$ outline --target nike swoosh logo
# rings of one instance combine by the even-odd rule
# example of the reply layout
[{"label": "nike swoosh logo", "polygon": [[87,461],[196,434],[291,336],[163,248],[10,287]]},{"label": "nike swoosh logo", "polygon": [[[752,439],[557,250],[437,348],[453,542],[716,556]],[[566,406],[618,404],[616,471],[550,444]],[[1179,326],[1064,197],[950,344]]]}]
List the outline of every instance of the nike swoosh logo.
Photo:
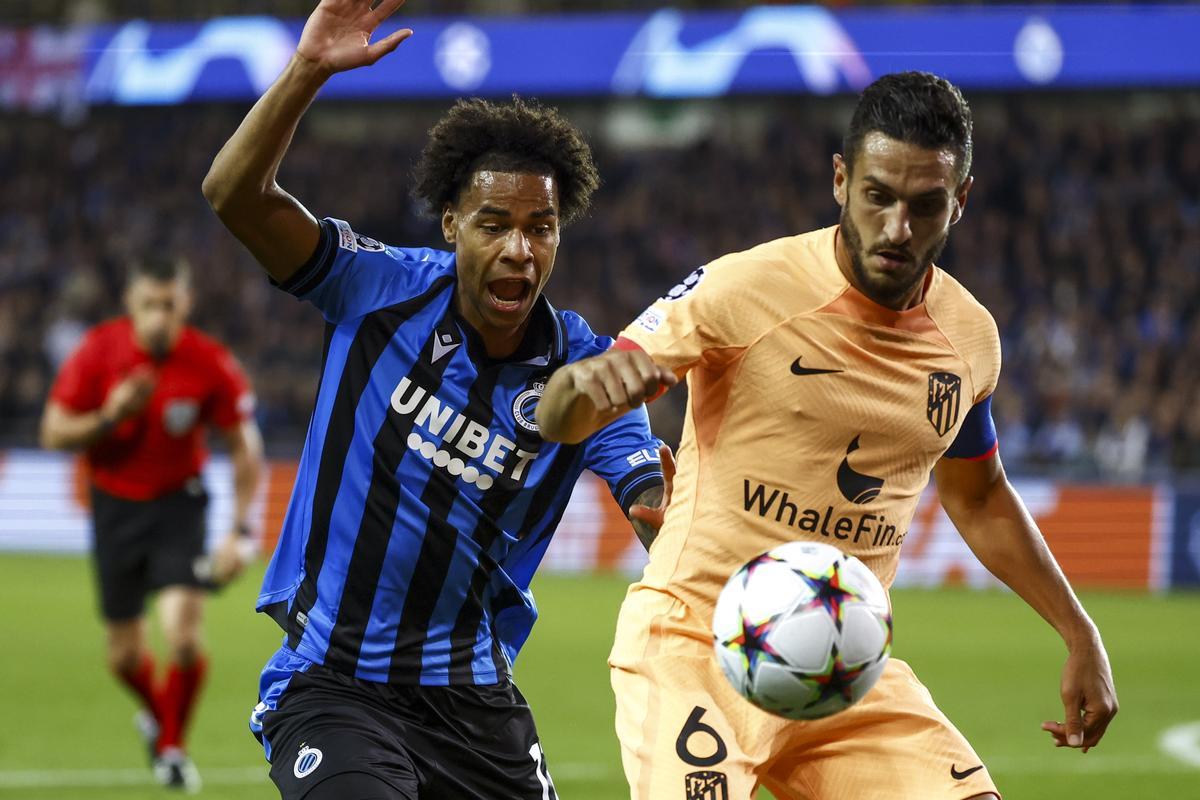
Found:
[{"label": "nike swoosh logo", "polygon": [[956,769],[955,765],[952,765],[951,772],[951,776],[956,780],[962,780],[983,769],[983,765],[979,765],[961,772]]},{"label": "nike swoosh logo", "polygon": [[795,360],[791,366],[791,371],[794,375],[803,376],[808,375],[825,374],[840,373],[844,370],[836,369],[807,368],[801,366],[801,357]]}]

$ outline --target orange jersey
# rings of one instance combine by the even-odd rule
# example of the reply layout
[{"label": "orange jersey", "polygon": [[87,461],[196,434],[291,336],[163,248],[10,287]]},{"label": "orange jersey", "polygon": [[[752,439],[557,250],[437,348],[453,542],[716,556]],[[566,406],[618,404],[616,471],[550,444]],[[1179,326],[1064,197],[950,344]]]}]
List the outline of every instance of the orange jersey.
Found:
[{"label": "orange jersey", "polygon": [[1000,368],[1000,344],[994,320],[960,283],[936,266],[929,271],[923,304],[900,313],[878,305],[850,286],[835,263],[836,226],[764,244],[717,260],[699,270],[650,307],[622,333],[622,346],[640,346],[658,363],[687,378],[690,395],[671,504],[638,588],[656,589],[679,598],[707,621],[726,578],[751,557],[793,539],[824,541],[862,559],[888,587],[895,576],[901,544],[931,470],[953,442],[970,408],[994,391]]}]

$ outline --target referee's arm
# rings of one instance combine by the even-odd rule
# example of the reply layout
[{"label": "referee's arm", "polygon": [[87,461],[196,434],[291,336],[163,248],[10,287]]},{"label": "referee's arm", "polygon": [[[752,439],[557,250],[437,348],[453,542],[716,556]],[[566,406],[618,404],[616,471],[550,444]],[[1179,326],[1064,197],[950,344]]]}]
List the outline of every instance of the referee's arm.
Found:
[{"label": "referee's arm", "polygon": [[246,420],[221,432],[229,449],[233,469],[235,504],[234,529],[245,536],[249,530],[249,512],[260,480],[263,462],[263,447],[261,434],[257,425],[253,420]]},{"label": "referee's arm", "polygon": [[131,374],[117,384],[107,396],[100,408],[88,411],[76,411],[53,399],[47,401],[39,431],[39,438],[42,448],[60,450],[78,450],[88,448],[102,440],[118,425],[126,419],[139,413],[145,406],[154,390],[155,383],[152,371],[148,369],[135,369]]},{"label": "referee's arm", "polygon": [[214,555],[214,578],[219,586],[238,576],[258,552],[258,546],[250,521],[250,508],[258,488],[263,466],[263,448],[261,434],[257,425],[251,418],[219,431],[228,448],[233,469],[235,505],[232,529],[218,547]]}]

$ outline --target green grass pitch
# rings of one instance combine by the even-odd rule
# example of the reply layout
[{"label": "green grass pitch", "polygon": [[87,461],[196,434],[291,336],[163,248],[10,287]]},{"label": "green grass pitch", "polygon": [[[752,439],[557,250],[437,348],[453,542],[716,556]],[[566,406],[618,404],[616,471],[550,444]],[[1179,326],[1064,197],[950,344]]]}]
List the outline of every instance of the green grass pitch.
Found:
[{"label": "green grass pitch", "polygon": [[[1062,717],[1056,689],[1064,651],[1053,632],[1016,597],[1006,593],[941,590],[895,592],[895,655],[907,659],[984,758],[1008,800],[1200,797],[1200,767],[1163,753],[1158,743],[1164,729],[1200,720],[1200,595],[1085,594],[1083,599],[1105,634],[1114,666],[1122,709],[1103,744],[1088,754],[1054,749],[1038,727],[1043,719]],[[0,800],[138,800],[171,796],[150,783],[142,749],[131,724],[134,704],[103,670],[102,631],[95,614],[90,570],[83,559],[0,555],[0,585],[3,589],[3,651],[0,666]],[[516,679],[534,708],[555,783],[565,800],[609,800],[626,796],[611,719],[612,705],[605,660],[625,579],[544,575],[534,584],[543,616],[516,668]],[[260,666],[281,639],[272,622],[251,612],[258,574],[252,574],[213,600],[208,609],[207,634],[211,663],[210,680],[193,725],[190,748],[206,782],[202,796],[214,800],[267,800],[275,797],[257,744],[245,729]]]}]

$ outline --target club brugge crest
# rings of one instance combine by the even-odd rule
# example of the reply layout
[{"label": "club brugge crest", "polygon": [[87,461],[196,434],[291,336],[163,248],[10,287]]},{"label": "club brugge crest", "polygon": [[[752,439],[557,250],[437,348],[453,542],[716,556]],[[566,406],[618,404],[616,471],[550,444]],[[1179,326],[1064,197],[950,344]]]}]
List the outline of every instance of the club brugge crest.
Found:
[{"label": "club brugge crest", "polygon": [[293,771],[296,778],[302,779],[308,776],[318,768],[323,758],[323,754],[321,750],[303,745],[299,751],[295,762]]},{"label": "club brugge crest", "polygon": [[685,777],[685,800],[729,800],[729,795],[726,776],[723,772],[707,771],[688,773]]},{"label": "club brugge crest", "polygon": [[928,385],[928,398],[927,417],[939,436],[943,436],[955,427],[959,416],[961,404],[961,379],[956,375],[946,372],[937,372],[929,374]]},{"label": "club brugge crest", "polygon": [[536,433],[540,431],[535,419],[535,409],[545,388],[545,381],[537,380],[528,388],[517,395],[513,401],[512,412],[516,423],[526,430]]}]

